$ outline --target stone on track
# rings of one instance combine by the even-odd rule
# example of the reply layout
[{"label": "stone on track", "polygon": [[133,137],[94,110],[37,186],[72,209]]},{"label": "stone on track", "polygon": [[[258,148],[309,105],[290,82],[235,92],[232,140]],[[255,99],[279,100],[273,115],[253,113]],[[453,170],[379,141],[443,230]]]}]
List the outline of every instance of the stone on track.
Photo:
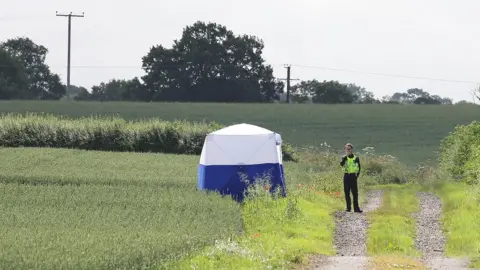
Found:
[{"label": "stone on track", "polygon": [[366,244],[366,234],[368,226],[366,214],[379,208],[382,202],[383,191],[379,190],[374,190],[367,193],[367,202],[363,209],[364,213],[359,213],[340,211],[335,214],[336,222],[336,229],[334,238],[334,242],[337,252],[337,256],[330,257],[322,256],[317,256],[313,257],[308,269],[336,269],[340,270],[357,269],[366,269],[368,262]]},{"label": "stone on track", "polygon": [[439,197],[429,192],[418,192],[417,195],[420,201],[420,211],[415,215],[417,220],[416,229],[416,238],[415,242],[417,250],[423,253],[423,257],[422,259],[429,269],[448,269],[452,270],[463,269],[468,269],[469,261],[470,260],[458,258],[445,258],[444,254],[445,238],[442,231],[441,217],[442,209],[442,203]]}]

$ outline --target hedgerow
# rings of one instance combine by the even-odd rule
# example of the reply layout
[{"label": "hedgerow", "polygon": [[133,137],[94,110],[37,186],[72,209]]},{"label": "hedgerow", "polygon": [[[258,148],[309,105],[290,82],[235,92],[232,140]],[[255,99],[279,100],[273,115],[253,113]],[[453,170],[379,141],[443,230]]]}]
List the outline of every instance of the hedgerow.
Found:
[{"label": "hedgerow", "polygon": [[[121,151],[165,153],[176,154],[192,154],[197,155],[201,153],[205,137],[209,133],[224,127],[215,122],[166,121],[155,119],[136,121],[127,121],[119,117],[97,117],[93,116],[76,119],[70,119],[65,117],[47,114],[28,114],[5,114],[0,117],[0,146],[7,147],[44,147],[110,151]],[[287,143],[283,143],[282,150],[285,161],[299,161],[293,147]]]},{"label": "hedgerow", "polygon": [[469,183],[480,183],[480,122],[474,121],[468,125],[458,125],[446,138],[442,140],[440,148],[440,165],[443,170],[448,173],[451,178]]}]

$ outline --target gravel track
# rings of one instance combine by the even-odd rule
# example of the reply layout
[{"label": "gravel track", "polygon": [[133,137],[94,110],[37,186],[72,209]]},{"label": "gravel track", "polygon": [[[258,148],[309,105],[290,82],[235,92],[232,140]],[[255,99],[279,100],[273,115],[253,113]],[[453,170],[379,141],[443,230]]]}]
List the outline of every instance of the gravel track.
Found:
[{"label": "gravel track", "polygon": [[424,254],[422,259],[429,269],[448,269],[452,270],[463,269],[472,269],[468,267],[469,261],[465,259],[455,258],[445,258],[444,254],[445,238],[442,231],[441,217],[442,211],[442,204],[439,197],[429,192],[418,192],[417,195],[420,201],[420,211],[414,215],[417,221],[416,226],[416,237],[415,242],[417,250],[418,250]]},{"label": "gravel track", "polygon": [[367,192],[367,203],[363,209],[364,213],[359,213],[340,211],[335,214],[336,222],[336,229],[334,238],[334,242],[337,252],[337,256],[330,257],[322,256],[317,256],[313,257],[308,269],[335,269],[339,270],[360,269],[366,269],[368,262],[366,244],[366,233],[368,226],[366,216],[366,212],[374,211],[381,206],[383,191],[379,190],[375,190]]}]

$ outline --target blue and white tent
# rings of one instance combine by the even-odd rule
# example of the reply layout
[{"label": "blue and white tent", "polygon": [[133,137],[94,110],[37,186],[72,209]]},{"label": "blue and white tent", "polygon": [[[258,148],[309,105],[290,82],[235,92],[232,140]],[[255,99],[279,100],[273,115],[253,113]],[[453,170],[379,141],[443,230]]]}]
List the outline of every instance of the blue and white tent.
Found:
[{"label": "blue and white tent", "polygon": [[263,178],[267,175],[272,186],[271,191],[279,187],[285,196],[285,180],[282,161],[281,139],[281,135],[267,129],[253,125],[243,123],[243,124],[234,125],[218,130],[207,135],[203,147],[200,159],[198,171],[198,188],[201,190],[213,190],[225,195],[226,194],[232,195],[235,199],[243,200],[243,193],[248,185],[244,180],[245,175],[250,183],[254,183],[257,177]]}]

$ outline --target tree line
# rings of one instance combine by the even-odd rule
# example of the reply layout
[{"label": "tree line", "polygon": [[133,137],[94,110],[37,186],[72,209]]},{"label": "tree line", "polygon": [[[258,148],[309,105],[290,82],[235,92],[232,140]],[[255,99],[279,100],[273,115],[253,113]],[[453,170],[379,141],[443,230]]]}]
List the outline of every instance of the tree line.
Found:
[{"label": "tree line", "polygon": [[[55,100],[66,99],[97,101],[138,101],[219,102],[276,102],[285,100],[285,83],[274,77],[272,66],[267,64],[262,56],[264,45],[263,41],[256,36],[244,35],[237,35],[223,25],[199,21],[184,28],[180,39],[174,40],[170,49],[160,45],[152,46],[148,52],[142,59],[142,65],[145,75],[127,80],[123,79],[112,79],[94,86],[89,91],[84,87],[71,85],[69,89],[62,83],[59,76],[53,73],[45,62],[48,49],[42,45],[37,44],[28,37],[17,37],[0,43],[0,99],[6,100],[15,99]],[[301,82],[291,88],[291,101],[297,103],[318,103],[323,104],[346,103],[365,103],[452,104],[452,99],[438,96],[417,88],[409,89],[404,93],[397,93],[377,99],[373,93],[360,86],[350,83],[346,84],[331,80],[325,81],[310,80]]]}]

